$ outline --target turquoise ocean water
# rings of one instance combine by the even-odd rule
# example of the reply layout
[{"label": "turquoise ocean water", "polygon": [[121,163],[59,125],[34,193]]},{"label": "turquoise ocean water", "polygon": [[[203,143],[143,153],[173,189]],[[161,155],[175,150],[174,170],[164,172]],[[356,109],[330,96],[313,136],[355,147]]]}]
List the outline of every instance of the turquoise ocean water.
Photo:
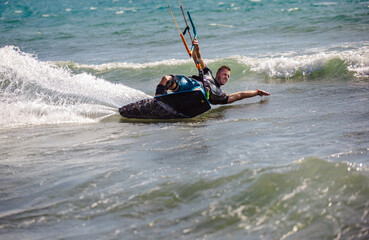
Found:
[{"label": "turquoise ocean water", "polygon": [[[186,53],[165,1],[127,1],[119,0],[99,1],[45,0],[35,1],[5,0],[0,3],[0,239],[369,239],[369,1],[279,1],[275,0],[223,1],[181,1],[185,10],[189,9],[197,29],[202,56],[213,72],[224,63],[232,67],[231,78],[223,90],[228,93],[249,89],[263,89],[271,93],[270,97],[246,99],[227,106],[214,106],[212,110],[193,119],[172,121],[128,120],[120,117],[116,110],[123,105],[152,96],[162,75],[173,74],[192,75],[197,71]],[[180,26],[184,29],[183,18],[177,1],[168,0]]]}]

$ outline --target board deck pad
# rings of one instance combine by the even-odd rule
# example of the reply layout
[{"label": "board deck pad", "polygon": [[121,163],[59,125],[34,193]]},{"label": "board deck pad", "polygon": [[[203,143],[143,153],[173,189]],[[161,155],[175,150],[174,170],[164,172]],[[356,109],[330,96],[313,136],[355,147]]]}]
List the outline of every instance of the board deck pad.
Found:
[{"label": "board deck pad", "polygon": [[119,108],[119,112],[122,116],[127,118],[148,119],[163,119],[186,118],[192,118],[207,111],[212,108],[209,103],[201,91],[185,91],[183,92],[167,94],[148,99],[141,100],[124,106]]}]

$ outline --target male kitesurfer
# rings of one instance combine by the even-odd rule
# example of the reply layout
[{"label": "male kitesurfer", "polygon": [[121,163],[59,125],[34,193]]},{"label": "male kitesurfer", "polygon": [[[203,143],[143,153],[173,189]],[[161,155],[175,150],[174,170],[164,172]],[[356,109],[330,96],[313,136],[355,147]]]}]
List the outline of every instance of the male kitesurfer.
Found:
[{"label": "male kitesurfer", "polygon": [[247,98],[258,96],[268,96],[271,94],[262,90],[249,90],[243,91],[227,94],[221,90],[221,86],[225,85],[230,77],[230,73],[231,69],[227,66],[221,66],[218,70],[214,79],[211,71],[208,67],[204,62],[201,56],[199,45],[197,39],[194,39],[192,43],[194,45],[194,49],[192,55],[195,64],[199,64],[203,70],[203,81],[197,76],[193,76],[189,78],[183,76],[177,75],[163,76],[160,82],[157,86],[155,95],[158,96],[167,93],[167,89],[176,92],[191,90],[199,90],[209,97],[207,98],[211,104],[228,104],[242,99]]}]

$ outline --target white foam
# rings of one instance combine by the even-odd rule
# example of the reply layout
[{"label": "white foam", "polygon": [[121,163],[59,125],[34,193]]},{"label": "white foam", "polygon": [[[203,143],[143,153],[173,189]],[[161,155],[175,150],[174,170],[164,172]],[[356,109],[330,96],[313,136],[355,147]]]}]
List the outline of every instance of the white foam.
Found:
[{"label": "white foam", "polygon": [[170,59],[166,60],[158,61],[146,63],[137,63],[121,62],[105,63],[107,64],[96,65],[90,64],[92,65],[84,64],[75,64],[75,67],[80,68],[89,68],[98,71],[103,71],[113,69],[136,69],[153,68],[159,66],[172,66],[184,64],[188,63],[192,63],[192,59],[185,60]]},{"label": "white foam", "polygon": [[344,52],[339,54],[340,58],[344,60],[348,65],[348,70],[354,72],[356,77],[369,77],[369,48],[367,47],[363,47],[355,51],[350,51]]},{"label": "white foam", "polygon": [[336,2],[322,2],[320,3],[313,3],[314,6],[325,6],[335,5],[339,4]]},{"label": "white foam", "polygon": [[348,65],[348,70],[354,73],[355,77],[369,77],[369,48],[365,46],[364,47],[342,51],[331,51],[314,49],[309,53],[301,55],[294,53],[288,53],[276,56],[257,58],[239,56],[235,56],[236,60],[243,64],[250,66],[252,71],[259,73],[266,74],[270,77],[281,77],[290,78],[296,75],[297,72],[301,72],[304,75],[308,75],[314,72],[322,69],[326,66],[328,62],[334,59],[340,59]]},{"label": "white foam", "polygon": [[32,125],[67,123],[75,123],[96,122],[103,118],[117,113],[117,108],[127,103],[149,97],[145,93],[128,87],[121,84],[114,84],[86,73],[78,74],[73,74],[70,70],[58,67],[50,63],[40,61],[34,56],[22,52],[18,49],[11,46],[7,46],[0,49],[0,113],[2,117],[0,121],[0,128],[5,128]]},{"label": "white foam", "polygon": [[[340,59],[346,63],[349,71],[353,72],[356,77],[369,77],[369,49],[366,43],[359,43],[365,46],[356,48],[353,44],[342,45],[338,47],[341,50],[317,49],[309,49],[303,54],[295,52],[278,53],[274,55],[261,57],[234,56],[227,58],[203,59],[208,64],[215,62],[223,62],[233,58],[240,63],[251,67],[251,70],[261,74],[265,74],[271,77],[279,77],[290,78],[295,76],[297,72],[301,72],[304,75],[308,75],[316,71],[323,69],[327,66],[328,62],[334,59]],[[88,68],[97,71],[104,71],[114,69],[137,69],[154,68],[160,66],[177,66],[187,64],[192,64],[192,60],[190,59],[183,60],[175,59],[166,60],[144,63],[115,62],[98,65],[90,65],[73,63],[75,68]]]},{"label": "white foam", "polygon": [[292,8],[288,9],[288,12],[298,11],[301,9],[299,8],[295,7],[297,8]]},{"label": "white foam", "polygon": [[234,28],[234,26],[233,25],[229,25],[214,23],[208,24],[211,26],[219,27]]}]

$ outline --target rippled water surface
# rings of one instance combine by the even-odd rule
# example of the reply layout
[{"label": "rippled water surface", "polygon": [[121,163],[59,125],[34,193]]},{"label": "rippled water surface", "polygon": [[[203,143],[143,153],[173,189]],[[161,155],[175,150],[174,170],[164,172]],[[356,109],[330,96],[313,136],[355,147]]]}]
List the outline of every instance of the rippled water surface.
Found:
[{"label": "rippled water surface", "polygon": [[[232,68],[231,78],[223,90],[228,93],[249,89],[263,89],[271,93],[270,97],[246,99],[227,106],[215,106],[208,112],[192,119],[182,120],[130,120],[119,117],[118,108],[126,104],[152,96],[162,75],[169,74],[193,75],[196,69],[184,50],[165,1],[81,1],[38,1],[34,2],[8,1],[0,5],[0,56],[0,239],[305,239],[367,239],[369,235],[369,181],[368,177],[369,127],[369,97],[368,2],[337,1],[333,2],[305,1],[235,1],[227,3],[209,0],[200,2],[181,1],[191,12],[196,25],[203,58],[213,71],[225,63]],[[179,24],[183,25],[177,1],[169,1]]]}]

